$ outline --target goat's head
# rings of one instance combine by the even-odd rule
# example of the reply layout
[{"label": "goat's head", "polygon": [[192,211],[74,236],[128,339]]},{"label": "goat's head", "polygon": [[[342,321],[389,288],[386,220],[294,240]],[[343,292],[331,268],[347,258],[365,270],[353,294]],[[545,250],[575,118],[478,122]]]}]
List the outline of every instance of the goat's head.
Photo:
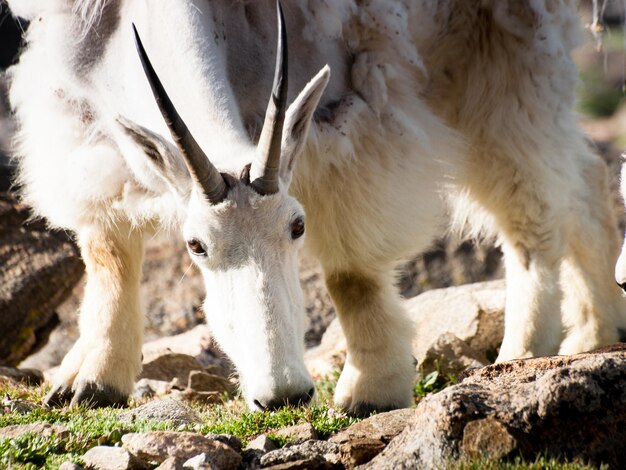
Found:
[{"label": "goat's head", "polygon": [[194,139],[175,109],[155,72],[137,34],[137,47],[156,100],[170,130],[176,146],[148,130],[119,117],[119,122],[149,158],[149,166],[168,183],[186,205],[186,217],[183,232],[191,258],[203,274],[207,292],[205,307],[208,322],[216,339],[237,367],[246,401],[252,409],[270,409],[288,403],[308,402],[313,394],[313,383],[304,365],[304,313],[303,298],[298,276],[298,251],[304,240],[304,212],[302,206],[287,193],[295,158],[303,147],[312,115],[329,80],[329,70],[326,66],[308,83],[291,106],[287,107],[287,57],[284,21],[279,7],[279,34],[274,85],[259,143],[256,147],[250,146],[250,163],[238,176],[220,173]]}]

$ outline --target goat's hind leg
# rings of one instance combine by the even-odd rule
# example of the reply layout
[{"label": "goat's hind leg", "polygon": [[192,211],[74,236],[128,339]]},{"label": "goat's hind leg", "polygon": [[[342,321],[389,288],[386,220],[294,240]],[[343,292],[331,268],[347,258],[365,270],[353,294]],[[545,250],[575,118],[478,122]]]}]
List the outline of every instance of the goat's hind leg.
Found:
[{"label": "goat's hind leg", "polygon": [[571,354],[586,351],[619,341],[620,332],[626,331],[626,303],[620,294],[620,290],[613,280],[613,267],[619,251],[619,243],[616,220],[611,207],[611,197],[606,166],[599,158],[589,152],[584,141],[580,138],[579,152],[575,160],[578,164],[579,184],[574,186],[570,199],[572,206],[572,212],[567,234],[567,249],[561,267],[561,281],[563,293],[563,302],[562,313],[566,336],[560,347],[559,354]]},{"label": "goat's hind leg", "polygon": [[128,223],[119,222],[114,226],[105,228],[91,227],[81,230],[78,235],[82,255],[86,265],[87,279],[84,296],[80,311],[80,337],[64,359],[55,378],[53,389],[46,398],[46,404],[61,405],[71,400],[72,404],[86,403],[92,406],[124,405],[132,392],[135,380],[141,369],[141,355],[143,320],[139,304],[139,287],[143,249],[143,239],[140,231],[132,229]]}]

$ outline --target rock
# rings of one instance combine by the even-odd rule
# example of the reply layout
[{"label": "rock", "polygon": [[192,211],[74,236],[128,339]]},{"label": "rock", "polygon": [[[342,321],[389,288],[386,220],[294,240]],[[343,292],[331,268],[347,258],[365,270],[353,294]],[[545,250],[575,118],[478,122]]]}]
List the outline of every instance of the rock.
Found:
[{"label": "rock", "polygon": [[193,357],[185,354],[173,353],[167,353],[144,361],[141,373],[139,379],[145,378],[153,380],[170,381],[177,379],[183,384],[187,384],[190,372],[195,371],[201,371],[205,368]]},{"label": "rock", "polygon": [[429,349],[434,347],[441,336],[450,333],[466,343],[473,350],[494,360],[503,338],[505,294],[505,284],[503,280],[498,280],[429,291],[407,301],[407,307],[416,327],[413,345],[413,353],[419,364],[423,363]]},{"label": "rock", "polygon": [[38,422],[34,423],[17,425],[12,425],[0,428],[0,438],[16,438],[26,434],[31,434],[45,437],[49,437],[55,435],[59,438],[62,439],[69,437],[71,432],[65,427],[60,425]]},{"label": "rock", "polygon": [[137,381],[135,385],[133,393],[133,397],[138,399],[151,398],[156,395],[164,395],[171,391],[171,382],[159,380],[155,380],[143,378]]},{"label": "rock", "polygon": [[349,468],[366,463],[380,453],[391,440],[402,432],[414,415],[415,410],[409,409],[401,409],[372,416],[341,431],[330,438],[330,442],[340,444],[341,458],[343,465]]},{"label": "rock", "polygon": [[221,442],[227,445],[233,449],[237,452],[242,452],[242,444],[241,440],[237,437],[232,435],[225,434],[221,434],[207,433],[205,437],[212,440],[216,440]]},{"label": "rock", "polygon": [[49,231],[43,222],[29,222],[30,212],[28,208],[21,204],[9,193],[0,193],[0,285],[0,323],[2,327],[0,338],[0,365],[14,366],[45,344],[51,331],[60,322],[55,310],[71,293],[73,288],[81,278],[84,271],[78,248],[69,236],[63,232]]},{"label": "rock", "polygon": [[344,443],[356,439],[371,438],[380,440],[386,444],[403,431],[410,422],[414,415],[414,409],[400,409],[374,415],[344,429],[330,438],[329,441],[336,443]]},{"label": "rock", "polygon": [[[203,367],[199,369],[205,369],[212,373],[226,377],[234,372],[233,365],[212,339],[209,328],[205,323],[194,327],[188,331],[176,335],[164,337],[144,344],[142,348],[142,352],[144,356],[144,362],[150,362],[159,357],[168,354],[182,354],[194,357]],[[185,252],[183,256],[187,256]]]},{"label": "rock", "polygon": [[193,424],[202,422],[200,416],[191,408],[180,401],[166,398],[167,399],[156,399],[149,402],[136,408],[125,411],[118,415],[119,421],[149,420],[169,422],[176,426]]},{"label": "rock", "polygon": [[71,462],[68,461],[63,463],[59,466],[59,470],[84,470],[84,467],[81,466],[75,463]]},{"label": "rock", "polygon": [[172,390],[171,396],[177,399],[191,403],[202,404],[207,405],[212,404],[223,403],[223,394],[218,392],[197,392],[190,389],[186,389],[182,391]]},{"label": "rock", "polygon": [[235,386],[227,379],[221,376],[201,371],[190,371],[187,388],[199,392],[209,392],[226,393],[230,394],[234,392]]},{"label": "rock", "polygon": [[161,463],[169,457],[186,460],[203,452],[207,453],[220,469],[235,469],[240,465],[242,460],[240,455],[227,445],[221,442],[209,439],[199,434],[188,432],[157,431],[144,433],[130,433],[122,436],[122,444],[129,452],[142,460],[152,463]]},{"label": "rock", "polygon": [[506,426],[490,416],[486,418],[468,422],[463,431],[461,446],[462,453],[471,458],[485,457],[489,459],[498,460],[505,458],[517,449],[517,441],[510,433]]},{"label": "rock", "polygon": [[261,453],[266,453],[271,451],[277,449],[276,445],[266,434],[262,434],[257,437],[248,443],[248,445],[243,449],[246,451],[253,450],[257,450],[263,452]]},{"label": "rock", "polygon": [[147,465],[130,454],[126,449],[120,447],[98,446],[89,450],[83,455],[82,459],[87,469],[104,470],[136,470],[149,468]]},{"label": "rock", "polygon": [[444,468],[451,462],[485,453],[499,458],[520,454],[530,462],[538,457],[576,459],[596,465],[605,464],[619,469],[626,460],[626,426],[626,344],[594,352],[570,356],[557,356],[507,362],[470,371],[462,382],[424,399],[419,403],[409,426],[377,457],[364,467],[373,469],[412,468]]},{"label": "rock", "polygon": [[432,347],[428,349],[423,359],[418,366],[421,374],[425,375],[434,371],[438,371],[443,376],[457,375],[461,372],[471,368],[478,368],[486,366],[489,362],[484,354],[471,348],[468,344],[451,333],[445,333],[440,336]]},{"label": "rock", "polygon": [[352,440],[341,445],[341,460],[344,466],[348,468],[352,468],[367,463],[381,452],[385,448],[386,444],[377,439],[363,438]]},{"label": "rock", "polygon": [[401,433],[410,422],[416,411],[412,409],[401,409],[388,412],[377,414],[370,417],[346,428],[331,437],[328,441],[340,444],[347,442],[351,440],[369,438],[376,439],[386,443],[390,442],[396,436]]},{"label": "rock", "polygon": [[207,453],[202,453],[198,455],[189,459],[183,464],[183,468],[187,469],[200,470],[221,470],[219,466],[217,466],[213,459]]},{"label": "rock", "polygon": [[169,457],[153,470],[183,470],[183,461],[174,457]]},{"label": "rock", "polygon": [[21,369],[9,367],[0,367],[0,377],[8,378],[12,380],[17,382],[21,382],[31,386],[37,386],[44,382],[44,377],[42,372],[38,370],[25,368]]},{"label": "rock", "polygon": [[279,468],[276,466],[281,465],[292,464],[292,466],[285,466],[280,468],[323,468],[329,465],[336,465],[341,462],[340,445],[330,442],[315,440],[310,440],[301,444],[293,446],[286,447],[269,452],[259,459],[261,467]]},{"label": "rock", "polygon": [[309,423],[303,423],[301,424],[295,425],[280,429],[273,433],[277,436],[286,438],[290,444],[300,444],[309,440],[318,440],[319,436],[313,426]]}]

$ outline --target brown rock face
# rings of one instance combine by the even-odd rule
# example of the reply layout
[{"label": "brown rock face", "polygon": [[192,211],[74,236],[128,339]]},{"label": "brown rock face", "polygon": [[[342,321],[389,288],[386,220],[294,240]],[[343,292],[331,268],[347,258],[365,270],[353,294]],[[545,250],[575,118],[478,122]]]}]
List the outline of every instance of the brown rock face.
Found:
[{"label": "brown rock face", "polygon": [[0,364],[13,366],[45,344],[51,331],[59,323],[55,310],[71,293],[72,289],[82,276],[84,269],[77,246],[64,233],[48,231],[43,223],[26,223],[27,218],[31,215],[27,208],[19,203],[9,193],[0,193],[0,323],[2,330],[0,337]]},{"label": "brown rock face", "polygon": [[598,465],[607,463],[612,468],[623,468],[626,460],[626,346],[625,344],[596,352],[570,356],[540,358],[508,362],[472,371],[461,383],[420,401],[410,425],[377,457],[368,464],[368,468],[384,469],[399,468],[444,468],[448,462],[483,453],[497,457],[521,455],[530,460],[542,455],[558,458],[577,459]]}]

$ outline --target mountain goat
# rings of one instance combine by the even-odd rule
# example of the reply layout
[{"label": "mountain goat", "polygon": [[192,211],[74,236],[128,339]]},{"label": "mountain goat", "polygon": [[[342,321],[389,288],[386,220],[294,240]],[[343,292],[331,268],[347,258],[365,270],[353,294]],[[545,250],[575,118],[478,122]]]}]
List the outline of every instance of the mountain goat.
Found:
[{"label": "mountain goat", "polygon": [[[62,362],[48,403],[89,402],[98,405],[125,403],[141,367],[142,321],[138,292],[145,234],[165,225],[181,230],[193,262],[201,269],[206,287],[205,311],[214,336],[237,367],[244,396],[251,409],[272,409],[287,403],[305,403],[313,396],[313,383],[303,363],[303,298],[298,278],[298,251],[304,245],[320,262],[348,344],[347,360],[336,389],[335,403],[356,415],[410,405],[415,370],[411,353],[412,328],[393,282],[396,263],[425,249],[448,221],[473,235],[496,234],[505,254],[507,289],[505,333],[498,360],[583,351],[618,340],[618,329],[626,327],[625,308],[611,274],[618,247],[618,234],[610,206],[605,164],[590,151],[572,112],[576,71],[569,54],[579,35],[575,0],[283,0],[285,26],[276,34],[276,0],[160,0],[8,0],[14,13],[31,19],[26,48],[11,72],[11,98],[20,126],[18,156],[23,198],[53,225],[75,231],[88,273],[80,315],[80,338]],[[133,22],[143,41],[139,57],[134,45]]]}]

